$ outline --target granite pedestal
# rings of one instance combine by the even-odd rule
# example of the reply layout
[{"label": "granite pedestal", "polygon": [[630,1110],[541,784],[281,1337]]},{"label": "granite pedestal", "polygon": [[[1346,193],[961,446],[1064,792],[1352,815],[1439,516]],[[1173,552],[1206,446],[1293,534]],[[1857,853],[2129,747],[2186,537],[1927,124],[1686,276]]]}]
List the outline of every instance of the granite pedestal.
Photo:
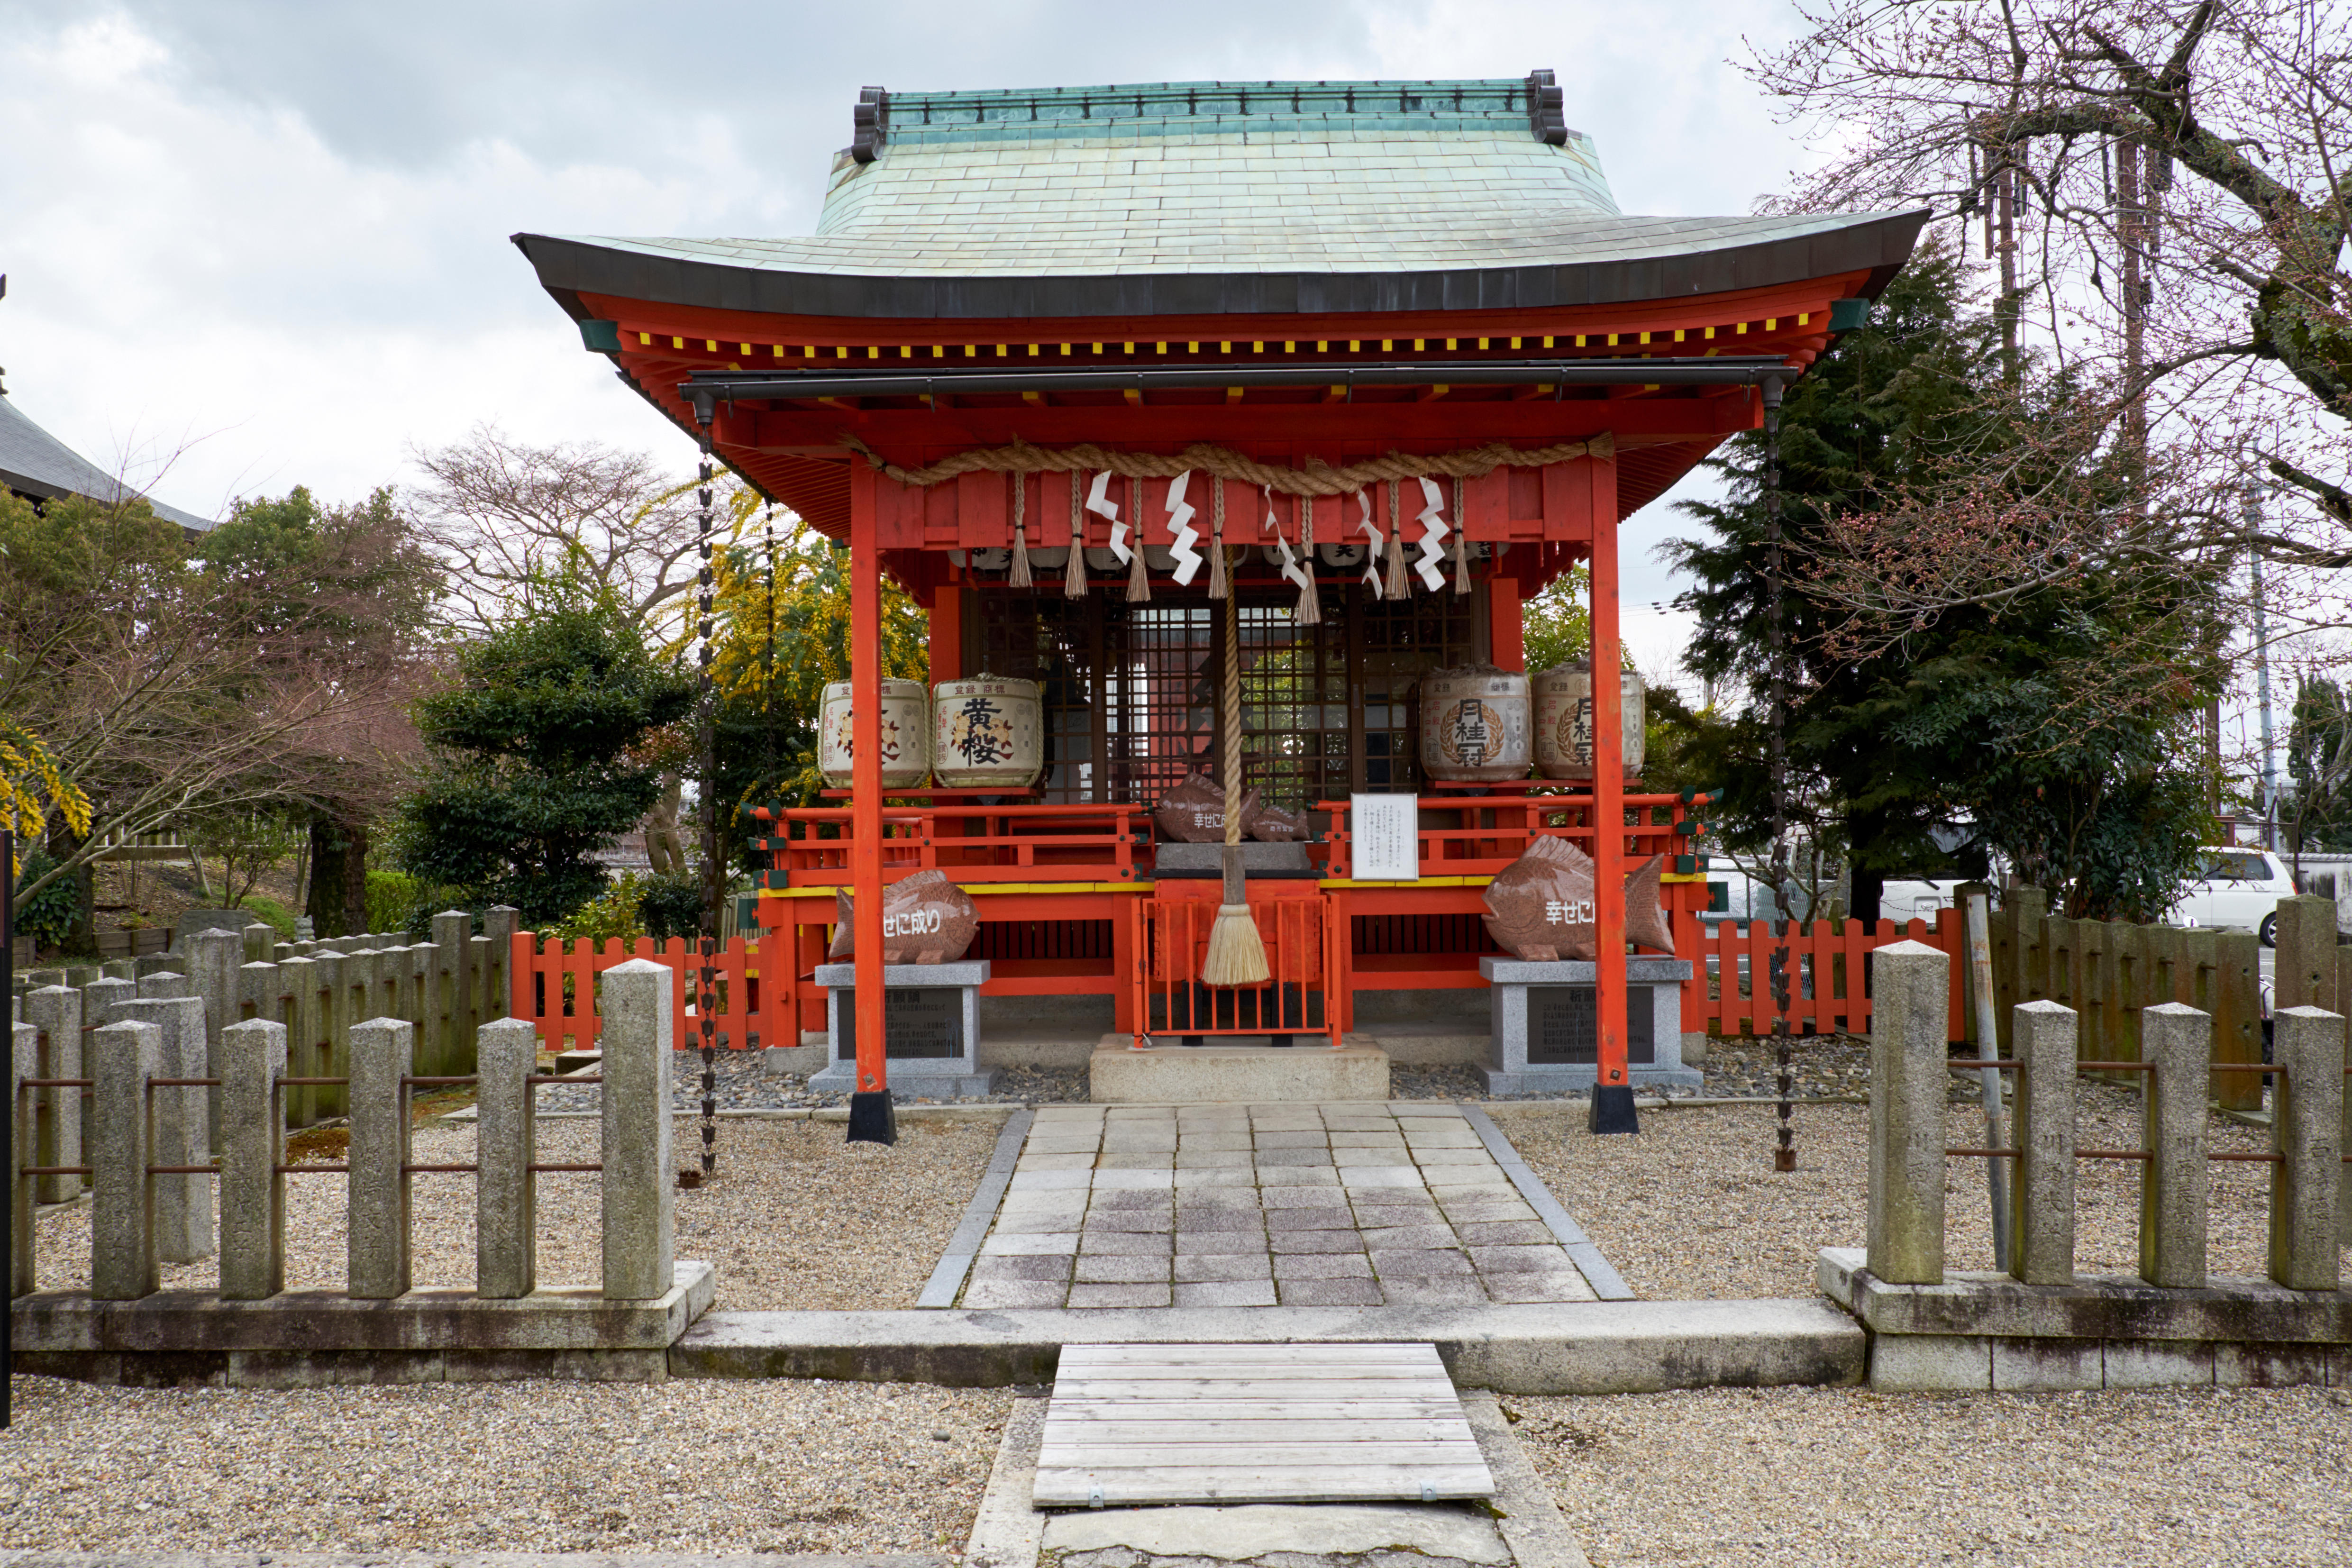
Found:
[{"label": "granite pedestal", "polygon": [[[1490,984],[1492,1063],[1481,1068],[1489,1095],[1558,1093],[1590,1089],[1596,1080],[1595,963],[1589,961],[1536,962],[1490,956],[1480,960],[1480,973]],[[1691,979],[1689,961],[1658,957],[1632,957],[1627,962],[1627,1028],[1629,1079],[1635,1086],[1700,1086],[1704,1073],[1681,1062],[1680,986]]]},{"label": "granite pedestal", "polygon": [[[978,989],[990,976],[988,961],[963,961],[945,964],[885,964],[886,1054],[890,1088],[912,1096],[945,1099],[982,1097],[992,1091],[998,1072],[978,1066]],[[828,991],[827,1065],[809,1079],[812,1090],[856,1091],[855,963],[818,965],[814,976]]]}]

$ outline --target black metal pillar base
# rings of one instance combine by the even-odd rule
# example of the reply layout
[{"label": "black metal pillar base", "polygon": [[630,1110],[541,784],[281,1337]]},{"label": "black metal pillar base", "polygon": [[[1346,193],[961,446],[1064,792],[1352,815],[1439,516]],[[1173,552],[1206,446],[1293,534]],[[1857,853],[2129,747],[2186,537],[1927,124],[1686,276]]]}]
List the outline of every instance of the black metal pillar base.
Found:
[{"label": "black metal pillar base", "polygon": [[850,1098],[846,1141],[895,1144],[897,1138],[893,1100],[887,1090],[853,1092]]},{"label": "black metal pillar base", "polygon": [[1638,1133],[1639,1130],[1633,1090],[1630,1085],[1606,1086],[1595,1084],[1590,1104],[1589,1131],[1594,1134]]}]

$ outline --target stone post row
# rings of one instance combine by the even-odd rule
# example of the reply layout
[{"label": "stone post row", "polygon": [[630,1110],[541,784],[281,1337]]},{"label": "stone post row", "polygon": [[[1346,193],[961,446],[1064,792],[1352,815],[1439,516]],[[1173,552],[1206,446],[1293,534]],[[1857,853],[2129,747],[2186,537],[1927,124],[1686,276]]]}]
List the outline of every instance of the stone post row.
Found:
[{"label": "stone post row", "polygon": [[[33,1147],[32,1115],[21,1081],[39,1075],[39,1031],[32,1023],[11,1021],[8,1115],[14,1119],[10,1131],[18,1167],[34,1163],[25,1157]],[[31,1292],[36,1287],[34,1236],[34,1197],[37,1179],[25,1176],[19,1168],[8,1172],[11,1244],[9,1264],[11,1299]]]},{"label": "stone post row", "polygon": [[[23,1021],[38,1033],[39,1051],[32,1069],[22,1076],[42,1079],[82,1079],[84,993],[62,986],[49,986],[28,992],[23,999]],[[79,1165],[82,1161],[82,1089],[52,1088],[33,1091],[30,1105],[22,1108],[31,1134],[16,1143],[20,1163],[51,1167]],[[38,1201],[58,1204],[79,1195],[81,1177],[55,1175],[36,1179]]]},{"label": "stone post row", "polygon": [[1941,1284],[1944,1271],[1948,1030],[1950,956],[1914,940],[1878,948],[1871,956],[1872,1020],[1867,1266],[1873,1275],[1893,1284]]},{"label": "stone post row", "polygon": [[671,1290],[675,1273],[674,1192],[676,1176],[671,1152],[672,989],[677,977],[670,966],[642,958],[614,966],[603,975],[602,1145],[603,1295],[611,1300],[652,1300]]},{"label": "stone post row", "polygon": [[[2278,1285],[2296,1290],[2336,1291],[2340,1281],[2336,1213],[2343,1184],[2346,1021],[2342,1016],[2313,1006],[2293,1006],[2274,1013],[2273,1064],[2282,1070],[2273,1082],[2272,1107],[2273,1151],[2280,1157],[2273,1168],[2268,1248],[2269,1274]],[[2333,903],[2313,899],[2331,918]]]},{"label": "stone post row", "polygon": [[225,1123],[221,1164],[220,1294],[226,1300],[261,1300],[281,1293],[284,1288],[285,1177],[278,1168],[284,1162],[285,1114],[276,1081],[287,1073],[288,1037],[284,1024],[256,1017],[223,1029],[221,1071]]},{"label": "stone post row", "polygon": [[380,1016],[354,1026],[350,1032],[348,1195],[348,1295],[358,1300],[391,1300],[411,1289],[411,1135],[408,1087],[402,1079],[414,1072],[415,1026],[404,1021]]},{"label": "stone post row", "polygon": [[2014,1140],[2020,1152],[2011,1199],[2011,1272],[2021,1282],[2037,1285],[2071,1285],[2074,1279],[2077,1015],[2056,1002],[2035,1001],[2014,1007],[2011,1034],[2020,1065],[2015,1074]]},{"label": "stone post row", "polygon": [[529,1020],[504,1019],[483,1026],[478,1033],[478,1064],[477,1104],[478,1226],[477,1294],[485,1299],[510,1300],[529,1296],[535,1287],[536,1177],[530,1168],[536,1159],[533,1091],[529,1080],[535,1070],[537,1029]]},{"label": "stone post row", "polygon": [[147,1168],[151,1162],[147,1079],[162,1074],[162,1029],[153,1023],[128,1020],[102,1026],[91,1035],[94,1120],[90,1292],[95,1300],[130,1300],[153,1294],[159,1283],[155,1218]]},{"label": "stone post row", "polygon": [[2149,1152],[2141,1184],[2140,1247],[2141,1278],[2153,1286],[2195,1289],[2205,1285],[2210,1179],[2207,1153],[2212,1020],[2203,1011],[2169,1002],[2143,1010],[2143,1059],[2153,1064],[2153,1071],[2141,1075],[2144,1146]]}]

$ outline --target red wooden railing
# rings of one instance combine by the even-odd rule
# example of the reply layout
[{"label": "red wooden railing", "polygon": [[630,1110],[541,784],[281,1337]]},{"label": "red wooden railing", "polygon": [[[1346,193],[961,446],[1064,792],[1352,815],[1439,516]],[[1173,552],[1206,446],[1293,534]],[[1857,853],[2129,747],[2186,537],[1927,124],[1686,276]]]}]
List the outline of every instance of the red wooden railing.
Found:
[{"label": "red wooden railing", "polygon": [[[1721,921],[1696,932],[1692,951],[1677,953],[1693,961],[1693,979],[1682,988],[1683,1030],[1727,1037],[1768,1037],[1781,1014],[1772,994],[1770,965],[1775,950],[1785,949],[1790,1001],[1786,1015],[1792,1034],[1867,1033],[1872,1012],[1868,953],[1903,941],[1917,941],[1952,955],[1948,1030],[1953,1041],[1968,1038],[1963,991],[1966,951],[1961,910],[1938,910],[1935,923],[1846,920],[1807,922]],[[1677,921],[1678,941],[1689,924]]]},{"label": "red wooden railing", "polygon": [[[1451,794],[1420,798],[1422,816],[1444,812],[1460,813],[1458,826],[1419,828],[1421,876],[1495,876],[1516,860],[1536,837],[1565,837],[1591,854],[1594,841],[1591,797],[1585,794]],[[1623,805],[1633,821],[1625,826],[1625,853],[1630,866],[1658,853],[1668,856],[1667,872],[1696,870],[1696,863],[1682,863],[1675,858],[1695,855],[1696,840],[1705,828],[1695,814],[1710,801],[1706,795],[1634,794],[1624,796]],[[1337,879],[1349,876],[1353,858],[1348,800],[1317,802],[1317,809],[1331,813],[1329,874]]]},{"label": "red wooden railing", "polygon": [[[1184,1037],[1281,1035],[1317,1037],[1334,1048],[1339,1044],[1344,1010],[1332,997],[1333,978],[1342,970],[1333,946],[1337,923],[1329,918],[1327,901],[1317,896],[1287,896],[1280,889],[1251,899],[1250,909],[1265,949],[1270,979],[1264,986],[1211,987],[1199,981],[1219,902],[1214,895],[1138,898],[1133,917],[1137,923],[1134,1026],[1136,1043],[1172,1044]],[[1194,884],[1206,891],[1215,884]]]},{"label": "red wooden railing", "polygon": [[[1050,880],[1135,881],[1138,847],[1147,841],[1148,808],[1135,804],[1078,805],[1022,803],[1008,805],[887,805],[883,811],[882,862],[886,879],[919,868],[941,868],[959,883]],[[761,808],[753,814],[761,820],[782,821],[783,835],[754,841],[754,847],[774,852],[776,868],[769,886],[797,888],[849,884],[854,817],[847,807]]]},{"label": "red wooden railing", "polygon": [[[646,958],[669,966],[677,975],[672,988],[672,1037],[675,1049],[699,1048],[699,1029],[689,1034],[689,1017],[698,1025],[699,1014],[689,1005],[701,963],[690,940],[541,941],[531,931],[518,931],[512,940],[510,1016],[536,1022],[548,1048],[595,1049],[604,1026],[599,1002],[602,973],[621,963]],[[761,943],[738,937],[710,960],[718,971],[716,1016],[722,1042],[729,1049],[799,1043],[793,1019],[773,1004],[779,999],[776,986],[763,998],[760,983]],[[772,1021],[762,1015],[765,1009],[779,1012]]]}]

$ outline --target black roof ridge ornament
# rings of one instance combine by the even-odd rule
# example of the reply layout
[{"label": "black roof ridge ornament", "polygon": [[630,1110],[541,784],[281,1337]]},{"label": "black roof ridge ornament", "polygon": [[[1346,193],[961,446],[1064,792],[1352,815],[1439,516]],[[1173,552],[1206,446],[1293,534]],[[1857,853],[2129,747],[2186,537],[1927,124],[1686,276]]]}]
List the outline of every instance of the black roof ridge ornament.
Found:
[{"label": "black roof ridge ornament", "polygon": [[1536,140],[1549,145],[1564,147],[1571,136],[1564,121],[1564,92],[1555,82],[1555,73],[1547,68],[1531,70],[1527,79],[1529,91],[1528,112],[1530,130]]},{"label": "black roof ridge ornament", "polygon": [[884,87],[867,86],[861,89],[858,100],[853,108],[853,141],[850,151],[854,161],[863,165],[874,162],[887,138],[888,95]]}]

